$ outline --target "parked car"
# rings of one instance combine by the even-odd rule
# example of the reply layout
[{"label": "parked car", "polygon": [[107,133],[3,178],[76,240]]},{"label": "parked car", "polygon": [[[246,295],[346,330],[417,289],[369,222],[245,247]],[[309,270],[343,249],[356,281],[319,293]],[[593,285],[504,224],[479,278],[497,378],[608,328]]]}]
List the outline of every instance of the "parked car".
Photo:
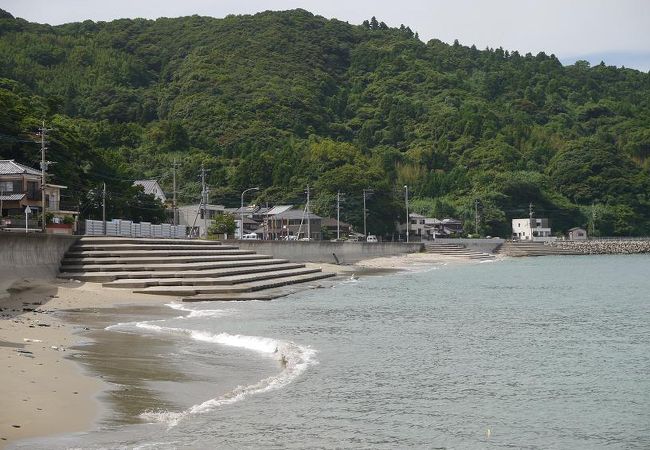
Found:
[{"label": "parked car", "polygon": [[257,234],[255,233],[247,233],[249,234],[244,234],[242,238],[244,240],[258,240],[259,238]]},{"label": "parked car", "polygon": [[368,235],[366,239],[366,242],[371,243],[378,243],[378,240],[376,236],[374,235]]}]

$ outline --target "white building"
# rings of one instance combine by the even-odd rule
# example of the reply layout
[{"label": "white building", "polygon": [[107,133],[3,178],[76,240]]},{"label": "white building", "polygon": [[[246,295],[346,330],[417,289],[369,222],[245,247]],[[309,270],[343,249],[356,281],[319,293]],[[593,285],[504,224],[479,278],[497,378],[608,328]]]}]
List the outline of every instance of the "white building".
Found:
[{"label": "white building", "polygon": [[554,240],[552,236],[548,218],[524,218],[520,219],[512,219],[512,236],[514,240],[529,241],[536,241],[540,242]]},{"label": "white building", "polygon": [[204,207],[198,204],[188,205],[178,207],[178,224],[186,227],[188,235],[197,236],[207,236],[207,229],[211,226],[213,218],[225,212],[225,207],[222,205],[211,205],[209,204]]},{"label": "white building", "polygon": [[153,194],[155,198],[159,200],[164,204],[166,203],[166,197],[163,190],[159,184],[156,180],[135,180],[133,184],[135,186],[143,186],[145,194]]}]

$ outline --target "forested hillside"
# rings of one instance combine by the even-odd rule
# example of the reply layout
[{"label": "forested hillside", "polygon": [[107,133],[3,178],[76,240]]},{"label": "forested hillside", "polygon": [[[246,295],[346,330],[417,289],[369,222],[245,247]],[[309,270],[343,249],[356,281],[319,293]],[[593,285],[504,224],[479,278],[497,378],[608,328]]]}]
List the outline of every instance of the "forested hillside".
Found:
[{"label": "forested hillside", "polygon": [[362,222],[361,193],[365,187],[375,191],[369,202],[369,229],[376,234],[393,232],[393,222],[403,216],[403,185],[408,185],[414,210],[433,216],[457,216],[473,224],[475,201],[479,201],[481,234],[508,236],[510,218],[526,216],[531,201],[537,215],[551,217],[555,231],[589,224],[594,217],[596,232],[605,235],[650,234],[650,74],[583,62],[564,68],[553,55],[449,45],[436,40],[422,43],[408,27],[390,28],[374,19],[357,26],[296,10],[216,19],[196,16],[173,19],[73,23],[55,27],[26,22],[0,10],[0,156],[34,164],[40,157],[32,138],[42,119],[53,128],[48,159],[58,162],[53,168],[55,181],[71,186],[68,195],[81,202],[84,215],[99,214],[93,192],[105,180],[115,205],[130,202],[129,180],[155,177],[171,192],[171,167],[175,158],[179,164],[180,200],[195,203],[200,198],[198,172],[203,163],[208,171],[211,202],[238,205],[241,190],[259,185],[258,203],[304,202],[304,188],[313,188],[313,209],[324,216],[333,214],[337,189],[346,195],[341,218],[358,225]]}]

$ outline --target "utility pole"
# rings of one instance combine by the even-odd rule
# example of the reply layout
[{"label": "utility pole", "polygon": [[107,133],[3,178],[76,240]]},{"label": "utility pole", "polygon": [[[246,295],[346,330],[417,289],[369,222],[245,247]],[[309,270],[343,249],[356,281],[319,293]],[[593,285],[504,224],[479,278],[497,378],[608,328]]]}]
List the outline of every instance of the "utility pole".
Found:
[{"label": "utility pole", "polygon": [[176,173],[177,163],[176,159],[174,159],[173,164],[173,198],[172,202],[173,218],[173,225],[176,226],[177,224],[177,209],[176,196],[177,192],[176,181]]},{"label": "utility pole", "polygon": [[308,184],[306,192],[307,196],[306,208],[307,210],[307,236],[310,241],[311,239],[311,229],[310,224],[311,226],[310,211],[310,188]]},{"label": "utility pole", "polygon": [[265,220],[264,235],[264,240],[268,240],[269,238],[269,229],[268,218],[269,204],[267,200],[266,202]]},{"label": "utility pole", "polygon": [[366,203],[367,195],[373,193],[373,189],[363,189],[363,209],[364,229],[364,237],[367,238],[367,212]]},{"label": "utility pole", "polygon": [[103,235],[107,235],[106,213],[106,185],[107,184],[103,183],[102,200],[102,211],[103,231]]},{"label": "utility pole", "polygon": [[46,227],[45,210],[46,204],[45,200],[46,174],[48,166],[49,161],[46,161],[45,157],[46,149],[46,141],[47,133],[52,130],[45,127],[45,121],[43,121],[42,126],[39,130],[41,139],[41,161],[40,165],[41,169],[41,211],[42,231],[45,232]]},{"label": "utility pole", "polygon": [[595,236],[595,221],[596,217],[595,208],[595,202],[592,201],[592,206],[591,228],[591,235],[594,236]]},{"label": "utility pole", "polygon": [[337,191],[337,240],[341,239],[340,238],[340,191]]},{"label": "utility pole", "polygon": [[410,226],[409,209],[408,185],[404,185],[405,191],[405,195],[406,217],[406,242],[409,243]]},{"label": "utility pole", "polygon": [[475,199],[475,221],[475,234],[478,235],[478,199]]},{"label": "utility pole", "polygon": [[206,171],[203,164],[201,166],[201,172],[202,194],[201,201],[203,214],[205,234],[207,238],[207,192],[205,180],[205,175]]}]

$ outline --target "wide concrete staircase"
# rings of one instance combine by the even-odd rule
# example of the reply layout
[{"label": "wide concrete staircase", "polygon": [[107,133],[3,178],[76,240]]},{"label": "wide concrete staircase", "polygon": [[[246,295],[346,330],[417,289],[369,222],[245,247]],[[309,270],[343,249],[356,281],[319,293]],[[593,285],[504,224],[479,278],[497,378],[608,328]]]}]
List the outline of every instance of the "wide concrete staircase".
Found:
[{"label": "wide concrete staircase", "polygon": [[61,263],[59,277],[101,283],[106,287],[130,289],[138,293],[181,296],[184,301],[270,299],[287,294],[276,289],[284,286],[315,281],[336,275],[322,272],[320,268],[308,268],[303,264],[292,263],[284,259],[276,259],[268,255],[260,255],[250,250],[241,250],[235,246],[225,245],[218,241],[195,240],[149,239],[106,237],[82,237],[65,255]]},{"label": "wide concrete staircase", "polygon": [[517,241],[515,242],[506,242],[499,248],[499,254],[513,257],[536,256],[567,255],[572,255],[581,254],[574,250],[559,248],[554,246],[546,245],[542,242],[525,242]]},{"label": "wide concrete staircase", "polygon": [[491,260],[495,259],[495,256],[491,254],[468,249],[465,245],[440,242],[436,241],[437,242],[425,242],[425,253],[430,253],[462,258],[467,258],[480,261],[485,260]]}]

